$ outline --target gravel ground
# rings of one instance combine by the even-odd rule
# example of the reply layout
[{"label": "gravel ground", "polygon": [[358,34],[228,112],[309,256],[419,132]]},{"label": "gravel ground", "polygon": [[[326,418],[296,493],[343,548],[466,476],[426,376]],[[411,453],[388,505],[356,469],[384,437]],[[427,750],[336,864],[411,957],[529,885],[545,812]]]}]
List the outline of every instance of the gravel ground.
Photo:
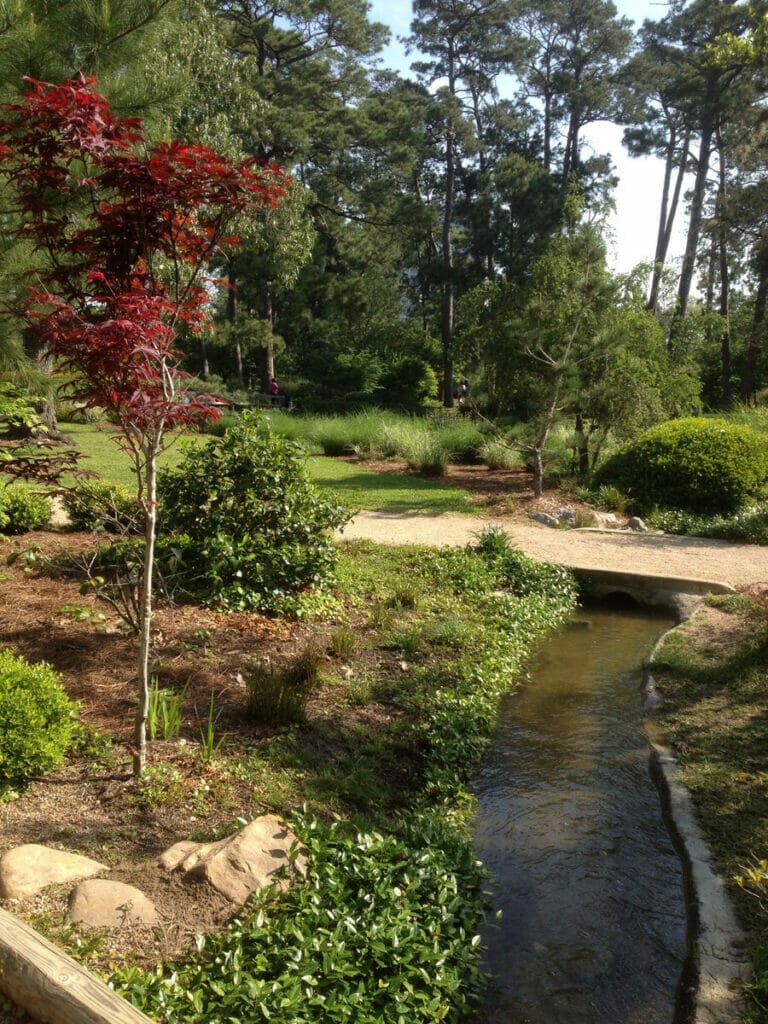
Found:
[{"label": "gravel ground", "polygon": [[768,582],[768,547],[662,534],[644,534],[613,530],[563,530],[505,518],[481,519],[460,515],[438,515],[361,512],[343,529],[342,540],[367,539],[388,544],[443,544],[460,546],[475,540],[482,529],[490,525],[500,526],[508,533],[514,545],[535,558],[585,569],[608,569],[653,575],[722,582],[738,587]]}]

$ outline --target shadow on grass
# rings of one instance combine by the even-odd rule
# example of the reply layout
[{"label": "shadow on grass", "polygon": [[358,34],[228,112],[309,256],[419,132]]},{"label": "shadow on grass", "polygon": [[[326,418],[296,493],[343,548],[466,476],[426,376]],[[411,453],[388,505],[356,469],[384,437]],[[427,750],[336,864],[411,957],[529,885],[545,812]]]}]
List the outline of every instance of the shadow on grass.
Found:
[{"label": "shadow on grass", "polygon": [[312,459],[310,465],[311,475],[316,484],[334,491],[346,504],[372,511],[400,512],[459,513],[471,514],[473,510],[468,503],[469,496],[467,492],[437,480],[431,480],[416,476],[393,473],[383,473],[348,467],[348,465],[328,460]]}]

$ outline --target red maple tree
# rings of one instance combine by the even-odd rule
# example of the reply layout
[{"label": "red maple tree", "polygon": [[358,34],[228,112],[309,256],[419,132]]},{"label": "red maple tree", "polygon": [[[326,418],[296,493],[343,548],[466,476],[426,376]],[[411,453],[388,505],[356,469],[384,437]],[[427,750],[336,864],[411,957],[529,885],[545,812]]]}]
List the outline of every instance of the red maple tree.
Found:
[{"label": "red maple tree", "polygon": [[0,107],[0,167],[16,198],[19,237],[30,241],[37,258],[26,288],[13,304],[40,345],[46,347],[73,376],[73,393],[87,407],[104,407],[118,426],[120,442],[132,456],[145,518],[145,544],[139,615],[139,699],[134,732],[134,775],[145,768],[153,571],[157,519],[156,470],[168,431],[211,415],[211,404],[187,393],[176,344],[180,324],[197,333],[209,320],[210,296],[204,273],[219,249],[236,247],[237,239],[229,233],[233,218],[279,202],[288,182],[282,168],[228,160],[206,146],[147,142],[139,119],[116,117],[107,99],[96,91],[96,79],[79,77],[57,85],[27,79],[29,91],[21,102]]}]

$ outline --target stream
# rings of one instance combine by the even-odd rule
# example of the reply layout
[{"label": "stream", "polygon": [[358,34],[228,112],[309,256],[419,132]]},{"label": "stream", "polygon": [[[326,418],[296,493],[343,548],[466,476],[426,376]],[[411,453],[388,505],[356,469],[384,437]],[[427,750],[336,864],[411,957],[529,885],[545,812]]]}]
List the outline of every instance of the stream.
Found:
[{"label": "stream", "polygon": [[477,1022],[485,1024],[674,1024],[679,983],[686,953],[686,912],[682,868],[663,820],[660,797],[649,774],[649,750],[643,729],[642,663],[672,620],[644,611],[588,609],[545,646],[523,687],[503,701],[494,740],[472,784],[477,800],[475,839],[477,854],[489,870],[492,907],[503,915],[482,933],[488,947],[484,966],[492,975]]}]

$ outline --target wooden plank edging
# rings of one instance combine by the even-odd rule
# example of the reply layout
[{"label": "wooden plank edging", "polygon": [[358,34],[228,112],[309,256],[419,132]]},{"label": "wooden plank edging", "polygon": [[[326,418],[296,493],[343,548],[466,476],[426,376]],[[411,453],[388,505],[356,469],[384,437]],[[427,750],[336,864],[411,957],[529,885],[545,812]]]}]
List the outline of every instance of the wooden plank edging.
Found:
[{"label": "wooden plank edging", "polygon": [[0,990],[41,1024],[152,1024],[151,1019],[132,1006],[72,958],[60,950],[29,926],[0,908]]}]

